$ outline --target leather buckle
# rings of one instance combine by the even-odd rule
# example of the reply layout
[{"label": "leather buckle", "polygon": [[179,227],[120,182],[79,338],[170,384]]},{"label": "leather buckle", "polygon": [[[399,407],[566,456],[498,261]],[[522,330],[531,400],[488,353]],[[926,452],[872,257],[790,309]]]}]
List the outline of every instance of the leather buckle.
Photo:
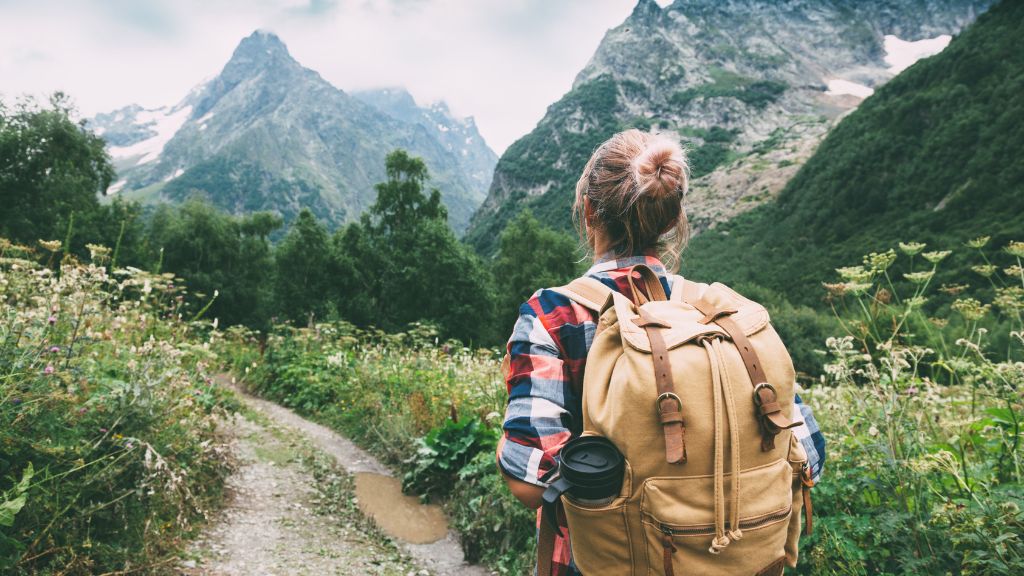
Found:
[{"label": "leather buckle", "polygon": [[760,408],[763,402],[760,396],[760,391],[765,388],[771,391],[772,396],[773,400],[777,400],[777,393],[774,387],[770,384],[766,382],[763,382],[756,385],[753,390],[753,396],[755,404]]},{"label": "leather buckle", "polygon": [[656,400],[656,409],[659,414],[662,412],[661,405],[662,401],[666,399],[670,399],[675,401],[677,405],[677,411],[682,412],[682,404],[681,400],[678,395],[673,392],[665,392],[660,394]]}]

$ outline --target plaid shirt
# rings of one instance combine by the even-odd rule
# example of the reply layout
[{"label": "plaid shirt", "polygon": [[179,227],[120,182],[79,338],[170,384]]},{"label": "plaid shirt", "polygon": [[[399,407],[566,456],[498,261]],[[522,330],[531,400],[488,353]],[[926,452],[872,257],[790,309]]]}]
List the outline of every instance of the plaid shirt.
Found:
[{"label": "plaid shirt", "polygon": [[[498,465],[510,477],[535,485],[546,486],[545,476],[556,468],[559,453],[563,445],[582,432],[582,400],[574,390],[581,390],[586,357],[595,333],[595,319],[590,311],[562,295],[542,288],[520,307],[520,315],[508,344],[510,364],[506,382],[509,398],[498,453]],[[587,271],[586,275],[597,279],[622,294],[630,295],[626,271],[631,266],[644,263],[657,274],[668,295],[671,290],[664,265],[653,255],[639,255],[623,258],[601,260]],[[806,425],[794,429],[806,449],[813,477],[816,481],[822,470],[825,457],[825,441],[809,408],[797,395],[796,402]],[[555,542],[552,576],[576,576],[580,574],[572,562],[567,529],[564,525]]]}]

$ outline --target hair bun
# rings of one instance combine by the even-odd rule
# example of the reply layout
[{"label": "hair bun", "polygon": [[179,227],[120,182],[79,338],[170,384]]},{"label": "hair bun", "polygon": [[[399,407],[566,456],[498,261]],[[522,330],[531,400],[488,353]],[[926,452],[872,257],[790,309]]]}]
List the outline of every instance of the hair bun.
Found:
[{"label": "hair bun", "polygon": [[637,191],[639,195],[655,199],[662,198],[671,194],[681,194],[687,185],[686,165],[682,150],[678,144],[663,137],[658,137],[652,139],[644,150],[633,160],[634,175],[637,185]]}]

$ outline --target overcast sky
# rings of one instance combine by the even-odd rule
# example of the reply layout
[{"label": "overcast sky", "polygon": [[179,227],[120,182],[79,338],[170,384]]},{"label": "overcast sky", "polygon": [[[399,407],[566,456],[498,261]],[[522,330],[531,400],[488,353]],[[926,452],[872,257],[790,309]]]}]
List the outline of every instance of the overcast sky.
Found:
[{"label": "overcast sky", "polygon": [[241,38],[260,28],[278,33],[298,62],[321,73],[328,81],[345,90],[392,86],[406,86],[421,104],[444,99],[458,116],[474,116],[484,137],[498,153],[533,128],[547,107],[569,89],[576,74],[587,62],[606,31],[624,21],[636,0],[0,0],[0,93],[7,99],[25,93],[40,95],[60,89],[70,94],[84,117],[133,103],[154,107],[177,103],[191,87],[218,73]]}]

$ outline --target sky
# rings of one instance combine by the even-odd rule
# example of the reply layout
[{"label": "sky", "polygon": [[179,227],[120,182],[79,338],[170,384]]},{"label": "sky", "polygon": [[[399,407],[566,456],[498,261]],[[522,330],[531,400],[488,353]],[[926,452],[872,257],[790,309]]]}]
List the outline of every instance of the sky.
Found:
[{"label": "sky", "polygon": [[516,139],[532,130],[550,104],[569,90],[577,73],[586,65],[607,29],[622,23],[637,0],[0,0],[0,95],[8,101],[24,93],[40,97],[59,89],[70,94],[83,118],[135,103],[148,108],[171,105],[184,97],[190,88],[219,73],[239,41],[257,29],[271,30],[283,40],[297,60],[343,90],[403,86],[423,105],[443,99],[457,116],[473,116],[485,140],[499,154]]}]

